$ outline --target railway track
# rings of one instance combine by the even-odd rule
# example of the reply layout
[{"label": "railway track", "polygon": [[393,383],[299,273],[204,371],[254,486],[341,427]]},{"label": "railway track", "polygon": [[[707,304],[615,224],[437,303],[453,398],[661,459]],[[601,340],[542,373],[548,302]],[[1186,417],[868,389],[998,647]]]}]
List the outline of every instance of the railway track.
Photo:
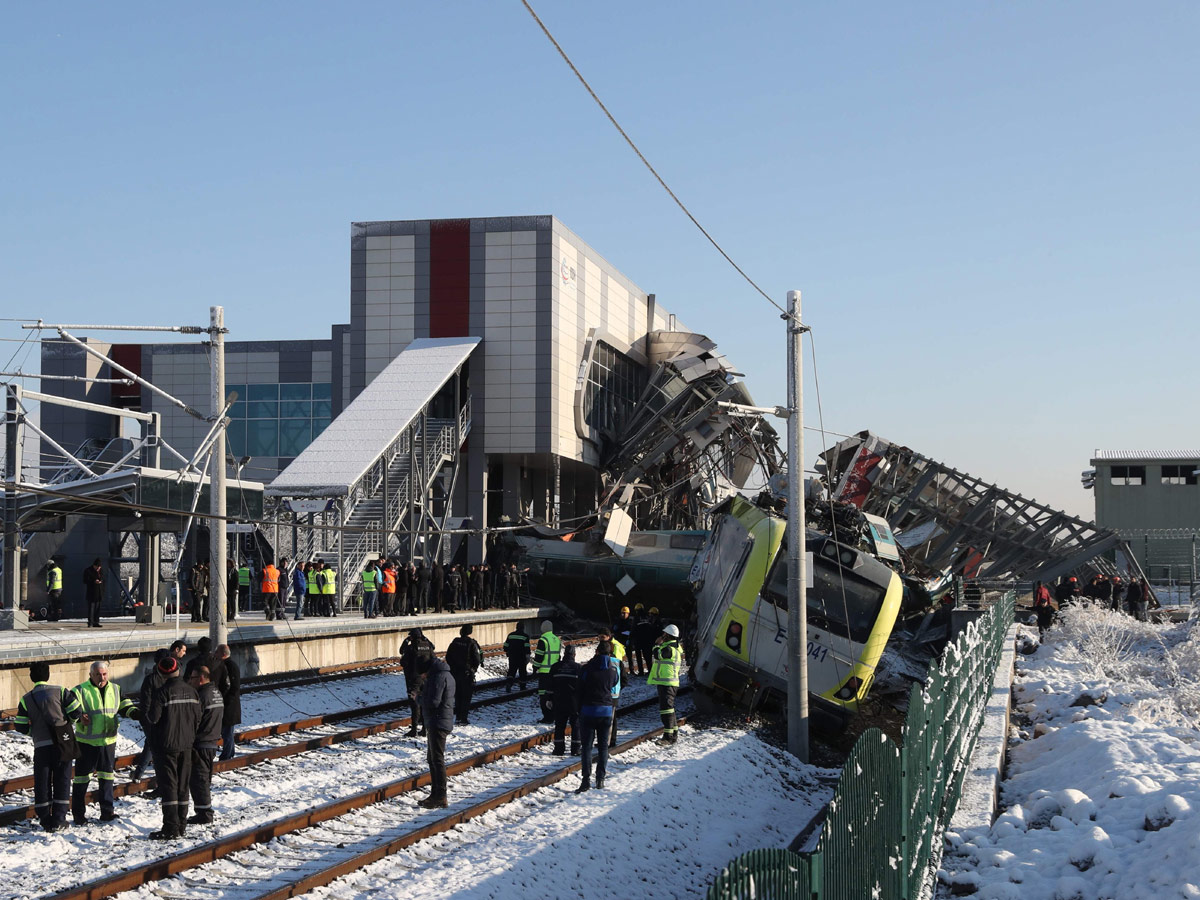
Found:
[{"label": "railway track", "polygon": [[[346,730],[307,737],[300,740],[239,754],[228,760],[218,761],[214,766],[214,774],[233,771],[291,757],[412,726],[410,715],[394,715],[409,708],[406,699],[382,704],[248,730],[240,733],[249,742],[251,733],[258,739],[325,727],[356,719],[373,718],[380,720]],[[477,710],[536,695],[536,689],[499,692],[507,684],[503,678],[479,683],[478,688],[489,693],[474,700],[472,709]],[[114,796],[119,798],[153,790],[157,783],[152,777],[136,781],[114,783]],[[0,810],[0,825],[10,825],[35,817],[32,803]],[[32,789],[32,776],[25,776],[0,783],[0,787],[8,786],[7,794]],[[118,767],[132,766],[135,756],[118,757]],[[93,790],[88,795],[88,802],[95,802],[99,795]]]},{"label": "railway track", "polygon": [[[443,812],[418,810],[413,793],[429,785],[429,772],[425,770],[205,843],[51,895],[49,900],[93,900],[140,888],[138,896],[171,900],[219,898],[274,900],[301,895],[407,847],[412,846],[548,786],[579,770],[578,760],[528,752],[553,740],[552,731],[542,731],[447,764],[453,807]],[[619,755],[662,733],[660,728],[648,728],[620,743],[612,754]],[[656,712],[657,700],[652,697],[619,710],[619,715]]]},{"label": "railway track", "polygon": [[[242,695],[286,690],[358,677],[400,671],[402,667],[398,657],[385,657],[377,659],[316,668],[290,673],[257,676],[244,681],[241,689]],[[16,708],[0,711],[0,731],[14,730],[13,719],[17,713]],[[504,656],[503,645],[488,645],[481,647],[485,660],[498,658]],[[564,638],[564,644],[582,645],[592,641],[594,637]],[[136,702],[138,698],[137,692],[125,695]]]}]

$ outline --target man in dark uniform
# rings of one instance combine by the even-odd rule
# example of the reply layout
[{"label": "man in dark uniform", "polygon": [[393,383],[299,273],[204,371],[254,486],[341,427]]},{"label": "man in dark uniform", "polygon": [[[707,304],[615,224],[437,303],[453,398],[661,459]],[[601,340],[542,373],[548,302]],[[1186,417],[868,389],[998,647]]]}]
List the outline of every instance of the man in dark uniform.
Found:
[{"label": "man in dark uniform", "polygon": [[211,783],[214,761],[221,736],[223,713],[223,701],[220,693],[212,682],[209,668],[203,664],[192,673],[191,684],[199,696],[201,715],[191,754],[191,771],[189,781],[190,794],[195,813],[186,819],[189,824],[210,824],[213,820],[211,800]]},{"label": "man in dark uniform", "polygon": [[432,565],[431,571],[430,582],[431,605],[433,605],[437,613],[443,612],[443,606],[444,600],[443,593],[445,586],[445,573],[441,562],[435,559]]},{"label": "man in dark uniform", "polygon": [[568,644],[564,646],[562,659],[551,667],[550,673],[552,682],[554,723],[554,739],[553,754],[561,756],[566,754],[566,730],[569,724],[571,731],[571,754],[576,755],[580,752],[579,703],[578,691],[580,675],[582,668],[576,660],[576,649],[574,645]]},{"label": "man in dark uniform", "polygon": [[460,627],[460,636],[453,640],[446,652],[446,661],[454,678],[456,699],[454,708],[456,724],[468,725],[468,716],[477,672],[483,661],[482,651],[477,641],[471,635],[474,629],[470,623]]},{"label": "man in dark uniform", "polygon": [[430,809],[447,807],[447,775],[445,763],[445,751],[446,741],[453,728],[453,711],[455,703],[455,689],[454,680],[445,661],[433,655],[429,661],[422,660],[420,674],[424,681],[421,696],[422,715],[428,731],[427,753],[431,782],[431,792],[428,797],[418,802],[419,806]]},{"label": "man in dark uniform", "polygon": [[519,622],[515,629],[507,636],[504,648],[508,663],[506,694],[515,688],[518,677],[521,691],[526,689],[528,674],[528,665],[530,657],[530,639]]},{"label": "man in dark uniform", "polygon": [[85,597],[87,605],[88,627],[102,627],[99,621],[100,608],[104,594],[104,576],[100,558],[96,558],[91,566],[84,570],[82,580],[85,587]]},{"label": "man in dark uniform", "polygon": [[431,641],[425,637],[420,628],[412,628],[399,650],[406,683],[406,690],[411,712],[410,728],[406,736],[425,735],[426,729],[422,714],[421,693],[429,666],[429,662],[434,656],[434,647]]},{"label": "man in dark uniform", "polygon": [[165,682],[149,702],[146,715],[153,728],[155,744],[155,765],[163,812],[163,828],[148,835],[153,840],[168,840],[183,836],[189,798],[191,755],[201,715],[200,700],[195,690],[181,678],[178,663],[172,656],[159,662],[159,671]]},{"label": "man in dark uniform", "polygon": [[52,733],[54,727],[62,728],[79,717],[82,707],[77,696],[71,690],[49,683],[50,669],[48,662],[41,661],[30,664],[29,675],[34,687],[20,699],[13,727],[19,732],[31,736],[34,742],[33,762],[35,811],[42,827],[50,833],[65,827],[71,787],[73,759],[64,759]]}]

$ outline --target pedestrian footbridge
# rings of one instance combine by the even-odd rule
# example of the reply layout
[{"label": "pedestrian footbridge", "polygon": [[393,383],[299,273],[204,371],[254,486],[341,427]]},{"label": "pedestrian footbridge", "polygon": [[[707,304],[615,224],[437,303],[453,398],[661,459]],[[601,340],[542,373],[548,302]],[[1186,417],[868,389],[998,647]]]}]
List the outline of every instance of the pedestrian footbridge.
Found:
[{"label": "pedestrian footbridge", "polygon": [[280,533],[274,541],[277,552],[303,560],[321,559],[336,566],[342,607],[356,603],[362,584],[357,576],[367,560],[384,555],[431,556],[442,551],[441,536],[446,529],[459,470],[459,452],[471,428],[471,403],[466,378],[467,363],[481,339],[470,337],[416,339],[400,353],[264,491],[267,498],[276,502],[291,539]]}]

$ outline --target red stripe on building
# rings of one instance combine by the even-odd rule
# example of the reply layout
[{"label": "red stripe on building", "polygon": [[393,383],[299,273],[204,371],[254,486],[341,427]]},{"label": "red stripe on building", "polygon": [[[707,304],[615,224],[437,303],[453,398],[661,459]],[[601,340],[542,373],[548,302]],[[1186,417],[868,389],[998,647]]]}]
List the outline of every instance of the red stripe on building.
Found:
[{"label": "red stripe on building", "polygon": [[456,337],[469,335],[470,247],[469,219],[435,221],[431,225],[430,248],[430,337]]}]

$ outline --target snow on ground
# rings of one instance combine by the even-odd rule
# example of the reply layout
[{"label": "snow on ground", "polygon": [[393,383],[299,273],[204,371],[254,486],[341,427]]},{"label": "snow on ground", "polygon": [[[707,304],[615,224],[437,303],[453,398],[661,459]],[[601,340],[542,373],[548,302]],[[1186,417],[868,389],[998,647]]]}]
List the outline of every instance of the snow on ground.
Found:
[{"label": "snow on ground", "polygon": [[[376,869],[404,877],[393,884],[368,872],[319,893],[321,897],[420,896],[421,887],[440,896],[509,897],[521,895],[612,897],[702,897],[714,875],[732,858],[752,848],[787,845],[831,796],[832,789],[816,779],[829,773],[799,764],[754,735],[736,729],[684,727],[679,745],[667,748],[648,743],[612,759],[607,789],[576,796],[577,775],[415,848]],[[425,769],[425,741],[393,732],[242,770],[218,774],[213,782],[217,825],[189,828],[188,842],[197,844]],[[0,844],[0,873],[13,897],[32,897],[103,875],[108,864],[127,866],[177,850],[144,839],[162,821],[159,805],[143,795],[117,799],[121,821],[105,826],[94,823],[48,836],[31,823],[6,828]],[[403,698],[402,674],[373,675],[305,687],[246,695],[243,699],[244,723],[249,726]],[[473,712],[470,726],[456,728],[447,747],[448,759],[459,759],[540,730],[536,699],[528,698]],[[135,751],[142,738],[137,723],[123,723],[117,752]],[[3,756],[28,748],[28,737],[1,733]],[[626,704],[654,694],[639,678],[622,693]],[[28,758],[3,762],[15,775],[30,772]],[[483,678],[502,676],[503,660],[488,660]],[[450,794],[468,794],[472,777],[464,774]],[[658,717],[643,713],[646,728]],[[631,734],[631,723],[621,727],[621,735]],[[256,745],[289,740],[285,735]]]},{"label": "snow on ground", "polygon": [[703,898],[714,876],[733,858],[751,849],[786,846],[832,795],[832,789],[816,784],[816,770],[800,766],[787,754],[740,730],[682,728],[679,744],[666,748],[648,742],[611,759],[606,788],[576,795],[577,774],[528,796],[522,803],[502,807],[435,839],[417,845],[306,896],[314,898],[363,898],[459,897],[474,900],[510,900],[517,897],[664,898]]},{"label": "snow on ground", "polygon": [[[938,897],[969,895],[986,900],[1132,900],[1200,897],[1200,623],[1152,624],[1093,607],[1068,608],[1032,655],[1018,655],[1008,767],[1001,789],[1000,814],[991,827],[948,832]],[[1036,646],[1036,629],[1025,628],[1021,640]]]}]

